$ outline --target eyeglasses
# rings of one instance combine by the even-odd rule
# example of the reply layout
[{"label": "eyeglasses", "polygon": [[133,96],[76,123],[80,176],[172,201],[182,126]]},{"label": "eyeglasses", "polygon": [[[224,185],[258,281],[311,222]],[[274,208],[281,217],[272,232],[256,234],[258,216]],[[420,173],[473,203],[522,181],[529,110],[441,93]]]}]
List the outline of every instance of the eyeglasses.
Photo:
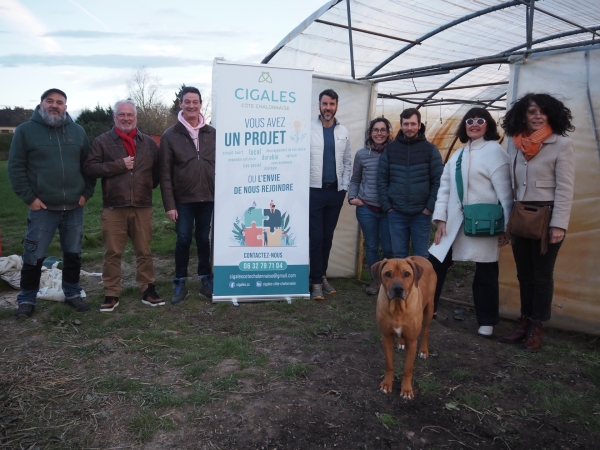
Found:
[{"label": "eyeglasses", "polygon": [[475,123],[480,126],[486,123],[486,120],[483,118],[477,118],[476,120],[472,118],[469,118],[465,121],[467,125],[472,125]]},{"label": "eyeglasses", "polygon": [[126,118],[134,118],[135,116],[135,114],[129,113],[119,113],[118,112],[117,117],[121,119]]},{"label": "eyeglasses", "polygon": [[382,129],[377,128],[373,128],[372,131],[373,134],[379,134],[377,133],[386,134],[388,133],[388,130],[385,128],[380,128]]}]

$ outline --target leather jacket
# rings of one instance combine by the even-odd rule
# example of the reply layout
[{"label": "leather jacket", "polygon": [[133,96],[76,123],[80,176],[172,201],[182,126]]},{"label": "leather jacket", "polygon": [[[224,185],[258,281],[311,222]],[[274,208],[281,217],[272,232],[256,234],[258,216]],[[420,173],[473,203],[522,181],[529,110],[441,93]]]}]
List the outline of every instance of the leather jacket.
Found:
[{"label": "leather jacket", "polygon": [[87,160],[84,165],[84,171],[89,177],[101,178],[103,202],[103,207],[152,207],[152,191],[158,184],[158,146],[151,136],[138,132],[136,139],[136,148],[134,168],[130,171],[126,167],[123,159],[129,156],[121,139],[114,129],[97,137],[93,143]]},{"label": "leather jacket", "polygon": [[215,176],[216,131],[211,125],[206,125],[201,128],[198,135],[199,148],[197,152],[193,141],[183,124],[179,122],[165,131],[161,138],[159,157],[160,168],[159,173],[162,197],[165,211],[175,210],[177,204],[184,203],[207,202],[214,202]]}]

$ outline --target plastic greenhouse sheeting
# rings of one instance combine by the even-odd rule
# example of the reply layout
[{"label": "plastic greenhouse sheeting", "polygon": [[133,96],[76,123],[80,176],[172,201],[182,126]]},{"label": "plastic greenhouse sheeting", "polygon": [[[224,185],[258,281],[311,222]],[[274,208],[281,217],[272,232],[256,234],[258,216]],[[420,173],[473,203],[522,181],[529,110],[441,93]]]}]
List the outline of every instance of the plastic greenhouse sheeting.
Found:
[{"label": "plastic greenhouse sheeting", "polygon": [[[452,1],[448,0],[376,0],[362,1],[350,0],[350,6],[355,76],[358,80],[369,76],[377,85],[378,94],[390,97],[377,99],[376,115],[386,115],[397,127],[400,110],[418,105],[430,98],[422,113],[430,131],[427,136],[435,134],[442,152],[453,142],[447,133],[455,128],[446,121],[465,112],[462,102],[504,109],[509,69],[508,56],[527,50],[527,18],[529,1],[477,0]],[[284,66],[313,68],[317,74],[351,79],[349,29],[332,25],[348,26],[347,0],[331,0],[286,36],[262,61]],[[546,0],[535,2],[531,36],[532,52],[559,45],[581,45],[595,37],[590,30],[600,30],[600,2],[596,0]],[[503,62],[484,64],[480,58],[503,57]],[[435,92],[425,92],[445,87],[458,89]],[[447,73],[431,74],[442,67]],[[464,60],[474,60],[470,65]],[[404,79],[390,79],[400,76]]]}]

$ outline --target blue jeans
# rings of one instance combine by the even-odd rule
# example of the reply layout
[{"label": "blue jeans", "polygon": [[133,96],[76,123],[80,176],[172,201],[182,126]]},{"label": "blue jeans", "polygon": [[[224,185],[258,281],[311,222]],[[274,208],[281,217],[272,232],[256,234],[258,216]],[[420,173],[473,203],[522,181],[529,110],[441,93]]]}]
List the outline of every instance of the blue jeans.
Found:
[{"label": "blue jeans", "polygon": [[383,212],[376,212],[363,205],[356,207],[356,216],[364,236],[364,242],[367,264],[370,269],[376,262],[380,261],[379,252],[380,244],[383,258],[393,258],[392,246],[387,213]]},{"label": "blue jeans", "polygon": [[66,299],[80,296],[82,288],[79,284],[79,278],[81,263],[81,254],[83,231],[83,207],[79,207],[73,210],[65,211],[54,211],[43,209],[36,211],[29,210],[27,231],[24,241],[23,263],[20,283],[21,291],[17,298],[18,304],[35,304],[40,282],[42,264],[47,255],[48,249],[58,228],[63,261],[62,288]]},{"label": "blue jeans", "polygon": [[412,239],[412,245],[413,255],[427,258],[429,255],[428,251],[430,240],[430,235],[432,224],[431,222],[432,216],[421,213],[414,216],[409,216],[394,210],[388,212],[389,229],[391,237],[394,258],[406,258],[409,254],[409,244]]},{"label": "blue jeans", "polygon": [[335,188],[310,188],[309,201],[309,246],[310,278],[312,284],[322,284],[322,277],[325,276],[328,266],[328,261],[332,245],[334,233],[343,204],[346,193],[345,189],[340,191]]},{"label": "blue jeans", "polygon": [[178,216],[176,227],[177,238],[175,250],[175,281],[179,281],[187,278],[188,274],[189,255],[193,232],[195,226],[195,238],[197,250],[198,262],[197,273],[199,277],[209,276],[212,274],[211,261],[211,251],[210,230],[214,207],[214,202],[196,202],[192,203],[182,203],[176,205]]}]

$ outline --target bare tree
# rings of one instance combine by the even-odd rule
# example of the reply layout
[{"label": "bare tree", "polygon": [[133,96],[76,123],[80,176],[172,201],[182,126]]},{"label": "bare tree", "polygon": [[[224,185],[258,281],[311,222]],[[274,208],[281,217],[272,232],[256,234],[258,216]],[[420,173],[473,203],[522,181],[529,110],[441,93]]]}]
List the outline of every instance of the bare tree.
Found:
[{"label": "bare tree", "polygon": [[161,86],[159,78],[152,76],[147,67],[142,67],[134,70],[128,84],[128,88],[129,96],[136,104],[138,116],[138,128],[143,132],[151,134],[161,134],[170,126],[174,123],[168,107],[164,102],[160,92]]},{"label": "bare tree", "polygon": [[210,124],[212,120],[212,109],[211,100],[209,99],[204,101],[202,105],[201,112],[204,117],[207,124]]}]

